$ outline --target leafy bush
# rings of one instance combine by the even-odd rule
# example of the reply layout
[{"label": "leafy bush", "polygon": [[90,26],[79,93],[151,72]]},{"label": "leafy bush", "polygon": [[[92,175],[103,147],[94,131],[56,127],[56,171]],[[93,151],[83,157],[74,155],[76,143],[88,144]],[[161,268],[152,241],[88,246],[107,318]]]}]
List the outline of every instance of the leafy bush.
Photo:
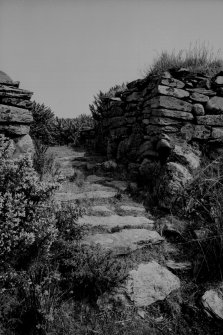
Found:
[{"label": "leafy bush", "polygon": [[159,75],[165,71],[172,69],[186,68],[192,71],[197,72],[201,72],[207,74],[213,75],[219,72],[223,65],[223,61],[214,55],[213,51],[205,45],[205,43],[201,44],[197,43],[194,47],[192,45],[187,49],[181,49],[180,51],[176,52],[169,53],[168,51],[164,51],[155,59],[153,63],[150,67],[148,71],[146,71],[146,77],[153,75]]},{"label": "leafy bush", "polygon": [[54,183],[44,183],[40,181],[38,176],[33,167],[32,161],[31,157],[27,156],[16,160],[2,157],[0,163],[0,260],[10,259],[14,255],[20,255],[24,253],[27,248],[45,241],[45,243],[51,243],[56,236],[55,221],[55,217],[51,210],[52,204],[50,200],[52,194],[58,185]]}]

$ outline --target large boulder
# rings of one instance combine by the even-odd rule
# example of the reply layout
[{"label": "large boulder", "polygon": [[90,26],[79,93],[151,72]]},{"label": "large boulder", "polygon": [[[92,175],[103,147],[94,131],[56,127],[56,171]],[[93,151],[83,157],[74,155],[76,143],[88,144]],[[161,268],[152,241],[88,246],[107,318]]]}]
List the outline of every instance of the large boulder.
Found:
[{"label": "large boulder", "polygon": [[215,289],[211,289],[205,292],[201,299],[203,307],[209,316],[215,317],[218,319],[223,320],[223,285],[222,285]]},{"label": "large boulder", "polygon": [[28,153],[29,153],[33,154],[34,152],[35,151],[33,142],[30,136],[30,135],[26,134],[28,135],[18,137],[14,139],[16,149],[14,153],[14,156],[15,158],[25,154]]}]

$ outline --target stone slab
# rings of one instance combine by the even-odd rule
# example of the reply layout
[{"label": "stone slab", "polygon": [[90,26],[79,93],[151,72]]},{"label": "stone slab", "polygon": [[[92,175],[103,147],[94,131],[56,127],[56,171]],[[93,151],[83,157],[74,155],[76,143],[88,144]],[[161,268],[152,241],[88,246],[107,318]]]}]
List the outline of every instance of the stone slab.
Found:
[{"label": "stone slab", "polygon": [[31,111],[22,108],[18,108],[13,106],[8,106],[0,104],[0,122],[3,123],[7,122],[9,123],[13,122],[16,123],[25,124],[29,124],[33,121],[33,117]]},{"label": "stone slab", "polygon": [[189,97],[189,92],[186,91],[179,88],[176,88],[168,86],[159,85],[153,90],[152,94],[161,94],[163,95],[172,96],[180,99]]},{"label": "stone slab", "polygon": [[221,115],[209,115],[201,116],[197,116],[197,123],[200,124],[210,126],[223,126],[223,114]]},{"label": "stone slab", "polygon": [[153,226],[154,221],[141,216],[137,217],[133,216],[126,216],[112,215],[108,217],[94,216],[88,216],[86,215],[80,218],[79,218],[78,222],[81,224],[86,224],[95,227],[95,226],[99,226],[103,228],[105,228],[109,231],[113,231],[111,230],[115,228],[121,229],[126,228],[138,228],[153,229],[154,225]]},{"label": "stone slab", "polygon": [[179,111],[166,109],[151,109],[151,115],[153,116],[162,117],[166,117],[178,119],[188,120],[193,120],[194,118],[193,114],[188,112]]},{"label": "stone slab", "polygon": [[126,285],[126,292],[128,296],[137,308],[149,306],[157,301],[159,301],[166,299],[170,293],[180,288],[180,282],[179,278],[172,273],[167,269],[156,262],[153,261],[146,264],[140,264],[136,270],[132,270],[129,274],[129,278]]},{"label": "stone slab", "polygon": [[141,215],[145,213],[146,213],[145,208],[143,207],[133,206],[127,205],[123,205],[119,208],[123,213],[124,211],[125,215],[137,214],[141,214]]},{"label": "stone slab", "polygon": [[151,99],[146,102],[145,106],[149,106],[152,108],[165,108],[169,109],[178,110],[186,112],[191,112],[192,110],[192,104],[177,98],[169,96],[159,96]]},{"label": "stone slab", "polygon": [[104,216],[109,216],[113,214],[113,212],[107,207],[102,205],[100,206],[95,206],[91,207],[91,209],[90,210],[92,215],[99,216],[97,215]]},{"label": "stone slab", "polygon": [[112,251],[118,255],[127,254],[136,250],[144,247],[151,244],[157,244],[161,243],[164,239],[155,231],[151,231],[146,229],[130,229],[126,230],[123,230],[119,232],[115,233],[110,233],[90,235],[83,239],[83,244],[88,245],[95,245],[99,244],[103,249]]},{"label": "stone slab", "polygon": [[69,201],[84,200],[109,199],[114,198],[114,196],[118,193],[115,191],[103,191],[97,190],[99,191],[91,191],[80,193],[65,193],[67,192],[56,193],[55,198],[55,200],[60,201]]}]

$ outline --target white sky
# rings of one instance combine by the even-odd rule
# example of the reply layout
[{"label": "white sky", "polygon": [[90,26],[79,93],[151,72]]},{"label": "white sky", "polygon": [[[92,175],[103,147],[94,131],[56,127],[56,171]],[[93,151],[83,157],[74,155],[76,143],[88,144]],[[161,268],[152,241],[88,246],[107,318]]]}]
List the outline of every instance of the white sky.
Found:
[{"label": "white sky", "polygon": [[104,93],[112,86],[142,77],[142,73],[162,50],[176,50],[187,47],[196,41],[205,42],[215,50],[223,49],[223,0],[0,0],[0,70],[4,71],[14,80],[20,80],[22,88],[28,89],[34,92],[34,99],[39,102],[51,107],[56,115],[62,117],[75,117],[82,113],[89,113],[88,105],[93,102],[93,98],[101,89]]}]

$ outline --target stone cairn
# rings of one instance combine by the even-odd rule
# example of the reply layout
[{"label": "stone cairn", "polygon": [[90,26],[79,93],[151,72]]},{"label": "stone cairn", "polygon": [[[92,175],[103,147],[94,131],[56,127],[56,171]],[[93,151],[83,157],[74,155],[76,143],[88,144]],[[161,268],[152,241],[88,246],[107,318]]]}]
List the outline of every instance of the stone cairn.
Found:
[{"label": "stone cairn", "polygon": [[29,151],[34,151],[33,143],[31,137],[29,136],[30,126],[33,120],[32,113],[30,109],[32,108],[32,103],[30,100],[33,93],[29,91],[19,88],[19,81],[13,81],[8,75],[1,71],[0,72],[0,134],[2,134],[9,138],[10,138],[10,146],[12,154],[12,157],[16,157]]},{"label": "stone cairn", "polygon": [[114,160],[126,167],[130,177],[135,178],[140,176],[143,181],[151,179],[151,167],[154,162],[159,163],[161,167],[157,182],[160,186],[157,190],[161,207],[169,208],[179,191],[192,177],[194,172],[199,168],[202,154],[205,149],[210,158],[214,159],[223,153],[223,71],[213,77],[208,76],[201,73],[195,73],[184,68],[176,70],[169,70],[158,76],[151,76],[145,79],[140,79],[129,83],[126,90],[117,92],[111,97],[105,97],[104,102],[105,107],[97,123],[96,133],[100,139],[100,144],[104,144],[104,149],[109,160]]}]

